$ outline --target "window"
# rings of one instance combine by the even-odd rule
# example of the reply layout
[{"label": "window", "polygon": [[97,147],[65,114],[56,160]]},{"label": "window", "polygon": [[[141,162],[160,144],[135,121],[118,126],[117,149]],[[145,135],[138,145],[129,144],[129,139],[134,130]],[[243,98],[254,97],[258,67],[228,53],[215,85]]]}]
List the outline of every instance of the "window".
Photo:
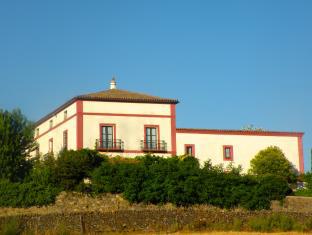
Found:
[{"label": "window", "polygon": [[53,153],[53,138],[52,138],[50,139],[49,140],[49,153]]},{"label": "window", "polygon": [[145,146],[147,149],[156,150],[157,150],[158,136],[158,126],[149,126],[145,127]]},{"label": "window", "polygon": [[49,126],[50,130],[53,126],[53,120],[50,120]]},{"label": "window", "polygon": [[68,119],[67,118],[67,110],[65,110],[64,113],[64,120]]},{"label": "window", "polygon": [[40,136],[39,135],[39,128],[36,128],[36,137]]},{"label": "window", "polygon": [[67,151],[68,147],[68,131],[66,130],[64,131],[63,132],[63,149],[66,149]]},{"label": "window", "polygon": [[223,146],[223,160],[226,161],[233,161],[233,146],[227,145],[229,146]]},{"label": "window", "polygon": [[105,124],[100,126],[100,148],[112,149],[114,145],[114,137],[115,139],[114,132],[114,125],[107,125]]},{"label": "window", "polygon": [[195,156],[195,145],[193,144],[186,144],[185,147],[185,154],[189,156]]}]

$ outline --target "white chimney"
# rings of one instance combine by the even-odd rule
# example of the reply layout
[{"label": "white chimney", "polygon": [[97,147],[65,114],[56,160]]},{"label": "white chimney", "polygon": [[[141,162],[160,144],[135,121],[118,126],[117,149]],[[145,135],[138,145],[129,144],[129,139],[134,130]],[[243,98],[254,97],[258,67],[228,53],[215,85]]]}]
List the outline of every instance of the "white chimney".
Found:
[{"label": "white chimney", "polygon": [[110,83],[110,89],[117,89],[115,77],[113,77]]}]

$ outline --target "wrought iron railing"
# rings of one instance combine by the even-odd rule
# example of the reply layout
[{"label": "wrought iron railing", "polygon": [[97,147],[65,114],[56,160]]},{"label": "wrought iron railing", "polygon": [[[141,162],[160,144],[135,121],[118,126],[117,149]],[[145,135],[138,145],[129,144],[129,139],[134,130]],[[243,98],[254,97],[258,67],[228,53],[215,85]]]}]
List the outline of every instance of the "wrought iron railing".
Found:
[{"label": "wrought iron railing", "polygon": [[100,139],[96,140],[96,146],[97,150],[102,151],[110,152],[114,152],[123,151],[124,149],[124,142],[122,140],[118,139],[114,140],[115,141],[99,140]]},{"label": "wrought iron railing", "polygon": [[167,152],[167,144],[166,142],[162,140],[158,141],[149,141],[141,140],[141,150],[145,152]]}]

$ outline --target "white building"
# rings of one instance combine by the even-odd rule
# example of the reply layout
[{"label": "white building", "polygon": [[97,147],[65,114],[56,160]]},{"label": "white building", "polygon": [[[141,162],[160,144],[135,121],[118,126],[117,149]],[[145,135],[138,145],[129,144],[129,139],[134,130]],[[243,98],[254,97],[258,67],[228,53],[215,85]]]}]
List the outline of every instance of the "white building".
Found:
[{"label": "white building", "polygon": [[236,165],[241,164],[244,170],[248,170],[250,161],[259,151],[269,146],[277,146],[281,148],[287,157],[300,172],[304,172],[304,165],[302,139],[303,133],[297,132],[249,131],[176,128],[176,108],[177,100],[164,98],[117,89],[115,80],[113,78],[108,90],[75,97],[41,119],[36,124],[36,139],[39,145],[38,153],[45,154],[49,152],[57,153],[63,148],[71,149],[96,148],[100,151],[109,155],[134,156],[146,153],[153,153],[165,156],[189,154],[198,158],[201,162],[211,159],[213,164],[226,163],[232,161]]}]

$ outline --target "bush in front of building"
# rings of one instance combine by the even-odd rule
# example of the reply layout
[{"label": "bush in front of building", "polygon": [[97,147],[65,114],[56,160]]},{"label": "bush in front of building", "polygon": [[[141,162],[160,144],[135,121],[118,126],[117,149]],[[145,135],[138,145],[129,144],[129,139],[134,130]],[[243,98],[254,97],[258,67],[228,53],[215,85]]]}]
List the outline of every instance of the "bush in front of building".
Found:
[{"label": "bush in front of building", "polygon": [[0,181],[0,207],[21,207],[40,206],[53,203],[60,192],[64,190],[72,190],[81,189],[82,182],[85,177],[89,177],[92,171],[100,165],[102,161],[107,161],[107,157],[101,156],[97,151],[85,149],[84,150],[74,151],[62,151],[57,158],[50,154],[44,156],[40,159],[34,160],[33,167],[26,178],[21,182],[14,182],[4,179]]},{"label": "bush in front of building", "polygon": [[78,151],[70,150],[69,151],[65,150],[61,151],[56,159],[54,173],[55,171],[56,182],[59,187],[64,190],[74,190],[76,186],[77,186],[82,182],[84,178],[90,177],[92,171],[100,165],[102,161],[106,158],[102,156],[95,150],[83,149]]},{"label": "bush in front of building", "polygon": [[108,192],[118,194],[116,193],[121,193],[125,191],[125,187],[127,186],[130,175],[133,174],[137,161],[133,159],[127,159],[119,157],[110,159],[104,158],[100,166],[93,171],[91,175],[92,181],[92,190],[96,193],[106,193]]},{"label": "bush in front of building", "polygon": [[56,197],[60,191],[59,189],[51,185],[41,185],[34,182],[24,182],[22,183],[18,182],[14,183],[7,180],[0,180],[0,207],[20,207],[41,206],[50,204],[54,202]]},{"label": "bush in front of building", "polygon": [[[121,193],[130,203],[146,203],[159,204],[172,203],[178,206],[187,206],[197,204],[208,204],[224,208],[234,208],[240,206],[250,210],[269,209],[271,200],[281,200],[291,192],[285,179],[281,177],[267,174],[263,176],[242,175],[239,168],[231,167],[226,170],[219,166],[214,166],[208,161],[202,168],[196,158],[187,156],[167,158],[149,155],[139,156],[134,159],[124,158],[109,158],[101,155],[96,151],[84,149],[77,151],[62,151],[56,159],[52,156],[46,156],[35,162],[29,175],[21,182],[12,182],[8,180],[0,180],[0,206],[25,207],[53,203],[58,193],[63,190],[72,191],[79,191],[92,190],[94,194],[103,193]],[[87,185],[82,182],[86,178],[91,178],[91,185]]]},{"label": "bush in front of building", "polygon": [[292,191],[285,179],[277,175],[272,175],[267,174],[262,176],[254,177],[253,178],[256,182],[247,194],[243,195],[243,199],[241,205],[245,208],[252,210],[270,209],[270,202],[273,200],[281,200],[292,193]]},{"label": "bush in front of building", "polygon": [[235,168],[229,171],[225,172],[223,168],[219,166],[212,166],[209,161],[201,168],[197,159],[193,157],[176,157],[166,158],[148,155],[143,157],[137,157],[135,162],[128,163],[115,161],[114,163],[109,162],[103,162],[101,166],[94,171],[92,175],[92,185],[95,192],[123,193],[124,197],[132,203],[138,203],[142,202],[156,204],[172,203],[179,206],[186,206],[196,204],[208,204],[224,208],[232,208],[240,206],[250,210],[269,209],[271,200],[281,200],[291,192],[287,182],[281,177],[272,175],[267,175],[259,177],[248,175],[241,175],[239,170]]},{"label": "bush in front of building", "polygon": [[296,182],[297,178],[297,173],[295,169],[291,163],[285,156],[281,149],[275,146],[271,146],[261,151],[250,161],[250,168],[249,172],[252,174],[260,176],[262,175],[271,174],[278,175],[286,179],[289,183],[293,183]]}]

